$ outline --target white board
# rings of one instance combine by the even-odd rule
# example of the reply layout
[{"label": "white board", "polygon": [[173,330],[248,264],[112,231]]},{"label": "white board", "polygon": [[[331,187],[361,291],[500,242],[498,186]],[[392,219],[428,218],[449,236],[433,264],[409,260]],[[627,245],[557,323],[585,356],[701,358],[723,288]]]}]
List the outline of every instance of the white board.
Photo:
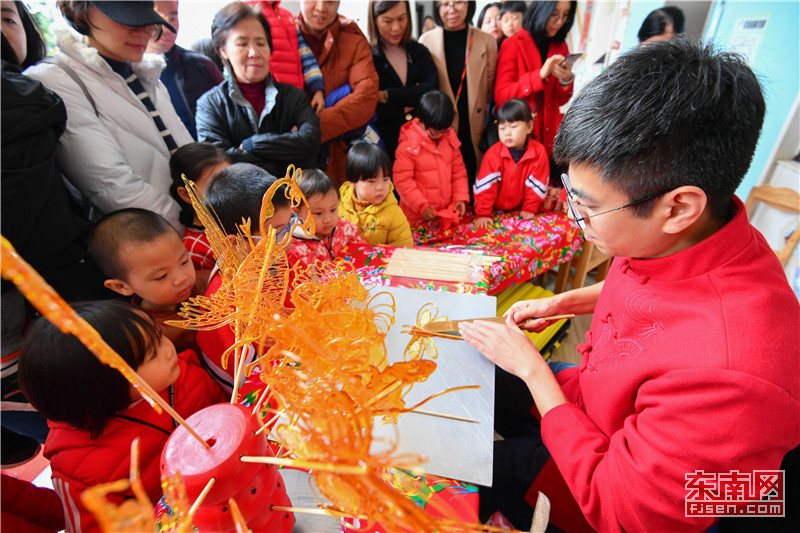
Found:
[{"label": "white board", "polygon": [[[415,413],[407,413],[400,416],[397,426],[399,437],[398,453],[415,453],[425,455],[429,460],[421,466],[426,472],[452,479],[489,486],[492,481],[494,386],[494,364],[464,341],[436,338],[435,342],[438,351],[437,368],[427,381],[415,385],[405,399],[407,405],[412,406],[430,396],[449,388],[467,385],[480,385],[479,389],[457,391],[440,396],[425,404],[422,409],[475,419],[480,423],[459,421]],[[400,332],[403,326],[416,324],[418,310],[427,303],[435,303],[440,315],[446,315],[451,320],[496,316],[496,298],[491,296],[390,287],[377,287],[372,293],[389,292],[394,296],[397,307],[394,324],[387,334],[386,343],[389,362],[403,361],[403,353],[411,337]],[[376,417],[373,436],[394,438],[395,433],[392,425],[385,425]],[[379,449],[380,443],[373,443],[374,449]]]}]

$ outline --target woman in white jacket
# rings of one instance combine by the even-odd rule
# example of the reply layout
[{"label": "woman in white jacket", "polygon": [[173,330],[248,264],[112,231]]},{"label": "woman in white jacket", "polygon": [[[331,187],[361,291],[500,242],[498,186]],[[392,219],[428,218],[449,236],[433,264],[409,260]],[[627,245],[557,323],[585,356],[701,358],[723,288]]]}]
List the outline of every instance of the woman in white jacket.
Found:
[{"label": "woman in white jacket", "polygon": [[[164,65],[163,57],[144,53],[148,41],[159,33],[162,25],[170,25],[153,10],[153,2],[90,2],[70,0],[59,0],[58,6],[65,18],[83,37],[67,29],[57,31],[58,51],[54,62],[43,62],[29,68],[24,72],[59,94],[66,105],[68,115],[66,131],[59,140],[58,157],[65,176],[81,193],[84,201],[101,215],[123,208],[138,207],[156,211],[182,232],[178,217],[180,207],[169,195],[170,183],[169,160],[171,151],[193,140],[172,106],[167,88],[158,80]],[[131,68],[142,85],[129,86]]]}]

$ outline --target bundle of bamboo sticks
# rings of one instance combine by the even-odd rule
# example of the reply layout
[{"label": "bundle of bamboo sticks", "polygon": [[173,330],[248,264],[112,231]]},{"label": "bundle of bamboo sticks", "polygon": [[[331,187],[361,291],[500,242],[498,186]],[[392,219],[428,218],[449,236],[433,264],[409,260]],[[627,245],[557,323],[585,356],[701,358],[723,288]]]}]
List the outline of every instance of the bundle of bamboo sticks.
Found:
[{"label": "bundle of bamboo sticks", "polygon": [[399,276],[440,281],[463,282],[475,283],[481,280],[487,267],[500,259],[499,257],[473,254],[463,254],[432,250],[421,250],[410,248],[400,248],[396,250],[388,261],[385,271],[387,275]]}]

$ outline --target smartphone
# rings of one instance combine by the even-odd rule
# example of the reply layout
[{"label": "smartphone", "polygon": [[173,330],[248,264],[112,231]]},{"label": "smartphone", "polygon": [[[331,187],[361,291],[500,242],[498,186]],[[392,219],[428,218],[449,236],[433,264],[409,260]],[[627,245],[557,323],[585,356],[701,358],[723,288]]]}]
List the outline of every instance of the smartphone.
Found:
[{"label": "smartphone", "polygon": [[565,68],[567,65],[571,66],[579,59],[585,55],[582,53],[574,53],[569,55],[558,65]]}]

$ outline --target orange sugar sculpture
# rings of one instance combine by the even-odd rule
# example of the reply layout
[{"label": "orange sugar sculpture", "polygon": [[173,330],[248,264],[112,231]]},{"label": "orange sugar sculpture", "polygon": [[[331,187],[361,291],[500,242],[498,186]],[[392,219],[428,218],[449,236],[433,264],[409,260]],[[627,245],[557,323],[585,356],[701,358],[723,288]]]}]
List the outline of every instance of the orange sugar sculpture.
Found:
[{"label": "orange sugar sculpture", "polygon": [[[287,291],[289,272],[285,251],[291,239],[290,231],[281,242],[276,242],[275,229],[266,227],[265,221],[275,213],[272,199],[281,186],[285,186],[283,192],[293,207],[308,205],[297,183],[303,172],[290,165],[284,178],[277,180],[263,196],[259,224],[262,239],[252,239],[250,220],[244,220],[233,242],[229,240],[211,206],[198,197],[194,183],[183,177],[194,208],[200,221],[204,225],[207,238],[218,261],[222,282],[220,289],[212,297],[198,296],[184,303],[180,315],[186,320],[169,322],[169,324],[189,329],[205,330],[230,325],[234,331],[236,342],[223,353],[222,366],[227,369],[229,354],[234,353],[234,367],[235,385],[231,401],[235,401],[239,381],[246,352],[243,347],[252,344],[258,349],[265,342],[267,325],[277,316],[289,315],[283,304]],[[313,218],[309,218],[301,227],[310,236],[314,231]]]},{"label": "orange sugar sculpture", "polygon": [[[329,514],[366,517],[370,523],[376,521],[392,530],[409,527],[415,530],[441,529],[433,518],[378,477],[379,468],[389,466],[414,468],[425,460],[420,456],[395,456],[396,444],[389,442],[382,451],[373,451],[372,424],[377,415],[394,422],[398,414],[411,410],[402,399],[414,383],[425,381],[437,366],[433,361],[420,359],[389,365],[386,355],[385,336],[394,321],[395,301],[389,293],[380,293],[371,298],[358,278],[352,264],[342,260],[288,268],[285,251],[290,243],[291,233],[276,244],[274,229],[265,227],[265,220],[275,213],[271,200],[280,185],[286,184],[285,193],[294,206],[306,203],[297,185],[303,174],[289,167],[286,177],[274,184],[264,196],[259,223],[262,240],[252,240],[249,221],[243,221],[234,244],[226,238],[212,209],[199,200],[191,184],[187,184],[196,212],[203,223],[216,257],[225,259],[220,267],[222,286],[213,297],[196,297],[185,303],[179,313],[185,320],[173,324],[194,329],[233,328],[237,343],[228,352],[239,353],[248,343],[255,346],[259,358],[245,372],[257,364],[261,367],[260,377],[283,410],[269,409],[273,423],[283,416],[272,434],[280,441],[283,458],[247,458],[247,462],[271,462],[309,468],[318,492],[332,503],[319,505]],[[302,229],[310,236],[314,231],[311,216]],[[293,311],[283,306],[290,288]],[[240,362],[235,362],[236,375],[243,371]]]},{"label": "orange sugar sculpture", "polygon": [[404,354],[405,360],[418,360],[425,356],[435,359],[439,356],[433,337],[457,339],[461,339],[461,337],[437,332],[438,333],[431,332],[421,328],[426,324],[431,322],[448,321],[447,315],[440,315],[437,307],[432,303],[428,303],[419,310],[416,320],[416,325],[405,325],[402,332],[412,335],[412,337],[405,349]]}]

